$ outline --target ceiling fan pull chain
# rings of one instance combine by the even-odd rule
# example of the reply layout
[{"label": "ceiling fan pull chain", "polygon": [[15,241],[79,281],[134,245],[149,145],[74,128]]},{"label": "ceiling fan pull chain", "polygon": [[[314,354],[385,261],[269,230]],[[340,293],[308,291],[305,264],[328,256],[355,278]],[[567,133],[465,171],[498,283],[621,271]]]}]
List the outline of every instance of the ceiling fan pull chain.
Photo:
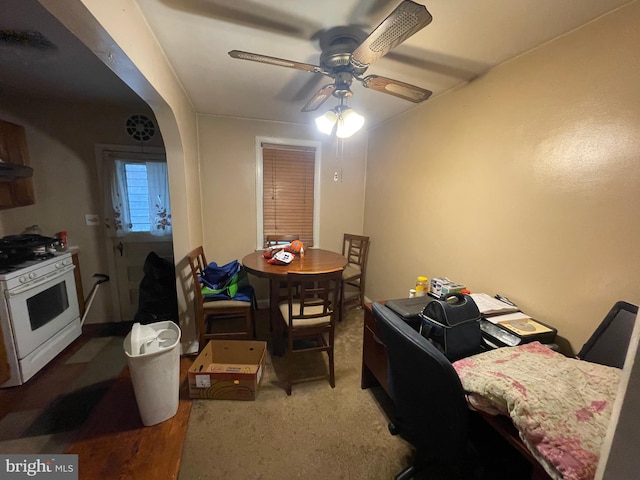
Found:
[{"label": "ceiling fan pull chain", "polygon": [[344,139],[337,137],[335,137],[336,143],[336,153],[335,157],[336,161],[336,166],[333,179],[335,182],[340,181],[342,184],[343,173],[342,168],[342,164],[344,149]]},{"label": "ceiling fan pull chain", "polygon": [[340,149],[339,168],[340,173],[339,175],[340,181],[342,184],[343,178],[343,170],[344,150],[344,140],[343,138],[339,138]]},{"label": "ceiling fan pull chain", "polygon": [[339,145],[340,140],[338,137],[334,137],[335,139],[335,167],[333,180],[336,182],[339,180],[338,168],[339,166],[339,154],[340,156]]}]

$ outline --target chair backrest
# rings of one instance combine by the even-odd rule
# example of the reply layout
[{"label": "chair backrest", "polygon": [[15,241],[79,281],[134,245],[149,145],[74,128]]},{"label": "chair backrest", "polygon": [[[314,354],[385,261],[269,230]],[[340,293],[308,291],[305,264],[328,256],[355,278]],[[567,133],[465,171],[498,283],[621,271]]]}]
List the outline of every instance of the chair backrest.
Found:
[{"label": "chair backrest", "polygon": [[396,409],[397,418],[394,422],[399,427],[400,435],[413,444],[423,455],[432,456],[451,464],[461,461],[466,453],[468,434],[468,409],[464,392],[459,378],[451,363],[439,350],[406,323],[388,307],[374,302],[372,309],[382,342],[386,345],[388,357],[388,382]]},{"label": "chair backrest", "polygon": [[291,242],[295,240],[299,240],[300,236],[297,234],[285,234],[287,235],[281,234],[283,235],[269,235],[265,236],[264,243],[265,249],[279,244],[283,244]]},{"label": "chair backrest", "polygon": [[204,252],[203,247],[199,246],[187,254],[187,257],[191,270],[194,287],[196,303],[198,310],[202,307],[204,299],[203,299],[199,277],[207,266],[208,264]]},{"label": "chair backrest", "polygon": [[344,234],[342,250],[342,255],[346,257],[349,265],[354,265],[359,267],[363,274],[366,268],[369,244],[369,237],[365,236],[350,234]]},{"label": "chair backrest", "polygon": [[639,307],[623,301],[617,301],[607,315],[582,348],[578,354],[580,359],[595,363],[619,368],[623,368],[631,336],[635,323]]},{"label": "chair backrest", "polygon": [[330,317],[330,323],[335,324],[336,316],[339,310],[338,304],[340,283],[342,276],[342,269],[319,274],[287,273],[287,294],[289,309],[289,325],[296,321],[301,324],[313,324],[315,320],[326,317]]}]

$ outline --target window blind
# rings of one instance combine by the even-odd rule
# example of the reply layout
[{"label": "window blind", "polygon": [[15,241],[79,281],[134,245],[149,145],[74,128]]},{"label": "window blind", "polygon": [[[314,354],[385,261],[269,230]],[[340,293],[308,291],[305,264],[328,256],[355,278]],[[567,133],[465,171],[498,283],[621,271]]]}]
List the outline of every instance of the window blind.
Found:
[{"label": "window blind", "polygon": [[315,148],[290,145],[282,145],[262,144],[263,154],[263,231],[264,235],[279,235],[298,234],[305,246],[313,246],[314,192]]}]

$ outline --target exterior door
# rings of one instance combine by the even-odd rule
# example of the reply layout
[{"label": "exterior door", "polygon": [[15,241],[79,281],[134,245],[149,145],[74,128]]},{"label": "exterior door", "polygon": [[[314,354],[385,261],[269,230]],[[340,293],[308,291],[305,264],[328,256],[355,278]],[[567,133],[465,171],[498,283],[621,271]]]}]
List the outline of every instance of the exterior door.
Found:
[{"label": "exterior door", "polygon": [[143,270],[146,258],[152,252],[174,264],[170,205],[167,167],[164,152],[160,149],[145,148],[144,152],[132,151],[129,147],[102,146],[98,155],[99,169],[103,174],[102,179],[106,242],[110,276],[112,280],[111,291],[114,310],[119,311],[121,321],[133,321],[138,309],[140,284],[144,276]]}]

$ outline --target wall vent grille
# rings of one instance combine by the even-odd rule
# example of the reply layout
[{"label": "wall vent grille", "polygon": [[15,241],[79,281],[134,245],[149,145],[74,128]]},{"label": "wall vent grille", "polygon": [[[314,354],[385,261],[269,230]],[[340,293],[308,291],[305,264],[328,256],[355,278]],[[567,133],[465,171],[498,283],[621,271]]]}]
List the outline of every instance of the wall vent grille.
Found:
[{"label": "wall vent grille", "polygon": [[136,114],[129,117],[126,122],[126,129],[128,134],[135,140],[139,142],[145,142],[150,140],[155,135],[156,127],[153,121],[145,115]]}]

